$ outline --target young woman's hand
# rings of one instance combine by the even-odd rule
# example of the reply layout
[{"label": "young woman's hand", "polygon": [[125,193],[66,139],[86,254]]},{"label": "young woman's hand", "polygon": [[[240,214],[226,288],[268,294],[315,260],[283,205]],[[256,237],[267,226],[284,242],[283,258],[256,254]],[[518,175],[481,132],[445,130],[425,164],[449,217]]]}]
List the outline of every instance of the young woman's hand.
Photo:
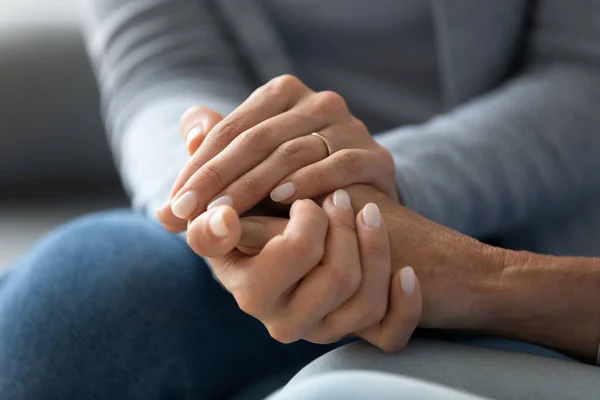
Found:
[{"label": "young woman's hand", "polygon": [[[373,203],[368,204],[355,216],[347,191],[339,190],[326,199],[322,208],[309,200],[297,200],[291,208],[289,220],[264,217],[254,217],[240,220],[230,206],[215,207],[191,222],[188,231],[188,241],[195,251],[203,255],[227,255],[209,258],[217,277],[234,296],[242,310],[262,321],[275,339],[287,343],[302,339],[317,343],[332,343],[348,336],[359,336],[385,350],[400,350],[405,344],[420,320],[422,303],[419,285],[412,268],[401,269],[392,277],[387,232],[378,207]],[[249,241],[242,236],[255,237]]]},{"label": "young woman's hand", "polygon": [[366,183],[397,199],[394,176],[394,164],[390,153],[374,141],[363,123],[351,114],[343,98],[334,92],[314,92],[295,77],[286,75],[274,79],[258,89],[238,108],[222,120],[220,115],[200,106],[187,112],[182,119],[182,129],[193,155],[181,172],[173,188],[171,201],[159,211],[159,219],[172,230],[184,230],[187,220],[192,220],[212,206],[229,205],[241,215],[269,196],[277,203],[290,204],[298,199],[318,197],[355,183]]}]

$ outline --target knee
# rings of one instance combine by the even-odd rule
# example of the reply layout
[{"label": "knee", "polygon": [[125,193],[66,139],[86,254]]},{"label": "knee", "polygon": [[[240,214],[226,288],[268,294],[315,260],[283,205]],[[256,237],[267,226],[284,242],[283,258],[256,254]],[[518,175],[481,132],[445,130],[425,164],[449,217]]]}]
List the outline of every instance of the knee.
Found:
[{"label": "knee", "polygon": [[165,231],[158,225],[139,215],[129,212],[110,212],[87,216],[66,224],[49,235],[34,248],[29,255],[11,269],[5,283],[9,290],[2,290],[2,295],[17,298],[27,298],[28,302],[47,309],[51,304],[58,309],[76,310],[80,314],[84,308],[88,313],[103,310],[113,313],[118,310],[120,314],[133,313],[156,312],[167,297],[172,305],[180,298],[192,292],[191,285],[195,285],[209,274],[200,258],[196,256],[180,238]]},{"label": "knee", "polygon": [[283,390],[273,396],[268,400],[314,400],[323,399],[342,400],[393,399],[403,398],[420,399],[438,399],[442,398],[468,400],[483,400],[482,398],[457,391],[451,388],[428,382],[417,380],[409,377],[379,372],[359,371],[340,371],[325,374],[286,386]]}]

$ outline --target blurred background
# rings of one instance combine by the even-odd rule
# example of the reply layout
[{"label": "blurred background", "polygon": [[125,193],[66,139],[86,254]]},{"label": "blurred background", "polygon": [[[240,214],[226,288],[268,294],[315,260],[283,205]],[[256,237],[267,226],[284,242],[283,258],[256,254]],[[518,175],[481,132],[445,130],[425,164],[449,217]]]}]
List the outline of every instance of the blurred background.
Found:
[{"label": "blurred background", "polygon": [[76,0],[0,0],[0,270],[11,264],[52,227],[76,216],[98,210],[127,206],[128,202],[120,185],[105,138],[100,116],[96,88],[78,28],[75,4]]}]

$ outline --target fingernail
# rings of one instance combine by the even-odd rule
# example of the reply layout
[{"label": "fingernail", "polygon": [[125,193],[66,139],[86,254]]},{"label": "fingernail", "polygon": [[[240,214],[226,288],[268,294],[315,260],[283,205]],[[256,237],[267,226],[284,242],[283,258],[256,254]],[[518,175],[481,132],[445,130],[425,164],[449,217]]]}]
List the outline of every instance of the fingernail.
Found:
[{"label": "fingernail", "polygon": [[171,203],[171,207],[173,214],[177,217],[181,219],[187,219],[194,211],[197,207],[197,200],[196,196],[194,192],[187,192],[175,200]]},{"label": "fingernail", "polygon": [[294,185],[291,181],[287,183],[283,184],[273,190],[270,195],[271,199],[275,202],[281,202],[286,200],[290,198],[295,194],[296,190]]},{"label": "fingernail", "polygon": [[241,228],[242,232],[241,237],[238,244],[246,247],[255,248],[262,248],[266,243],[266,229],[265,225],[259,222],[249,219],[242,219],[241,224]]},{"label": "fingernail", "polygon": [[186,137],[186,144],[189,148],[191,141],[200,136],[204,135],[204,128],[201,126],[194,126],[188,133]]},{"label": "fingernail", "polygon": [[233,201],[232,197],[228,195],[225,195],[218,198],[213,201],[207,206],[207,210],[220,206],[224,206],[224,205],[232,207],[233,205]]},{"label": "fingernail", "polygon": [[170,207],[170,202],[168,201],[161,206],[155,210],[156,214],[160,216],[161,212],[165,209],[169,207]]},{"label": "fingernail", "polygon": [[351,200],[348,194],[345,190],[341,189],[335,191],[333,197],[333,202],[336,207],[338,207],[349,210],[352,209]]},{"label": "fingernail", "polygon": [[414,292],[416,285],[416,276],[414,271],[412,267],[408,266],[400,270],[401,285],[402,291],[407,294],[411,294]]},{"label": "fingernail", "polygon": [[223,217],[224,210],[219,210],[214,213],[210,218],[209,222],[209,226],[211,231],[216,237],[221,238],[228,237],[229,231],[225,223],[224,216]]},{"label": "fingernail", "polygon": [[364,207],[363,212],[363,220],[365,224],[369,227],[374,228],[380,228],[382,223],[381,213],[378,206],[373,203],[369,203]]}]

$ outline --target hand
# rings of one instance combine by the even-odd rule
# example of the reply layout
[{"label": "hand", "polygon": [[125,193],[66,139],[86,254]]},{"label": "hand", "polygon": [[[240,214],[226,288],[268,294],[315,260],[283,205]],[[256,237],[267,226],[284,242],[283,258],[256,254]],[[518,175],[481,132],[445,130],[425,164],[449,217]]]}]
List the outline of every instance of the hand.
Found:
[{"label": "hand", "polygon": [[[332,92],[314,92],[293,76],[280,76],[258,89],[241,105],[223,120],[215,124],[212,116],[206,117],[207,109],[197,108],[185,114],[182,126],[191,144],[202,143],[181,172],[172,190],[171,202],[159,210],[159,218],[166,226],[183,230],[187,220],[192,220],[212,205],[231,205],[240,215],[270,195],[273,201],[291,205],[296,199],[317,197],[354,183],[369,183],[397,200],[394,176],[394,164],[390,153],[374,141],[363,123],[352,116],[341,96]],[[320,136],[310,135],[316,131]]]},{"label": "hand", "polygon": [[[180,125],[180,132],[184,141],[185,141],[187,150],[190,156],[194,155],[202,143],[204,136],[201,132],[209,132],[218,123],[223,120],[223,116],[219,113],[206,107],[199,106],[188,109],[181,118]],[[167,216],[165,216],[165,207],[157,212],[158,216],[162,223],[164,228],[174,233],[180,232],[186,230],[187,222],[179,219],[169,219],[168,215],[171,215],[169,206],[167,209]],[[276,215],[281,211],[277,204],[268,201],[264,201],[245,213],[245,215]]]},{"label": "hand", "polygon": [[413,267],[422,285],[423,303],[423,311],[420,326],[427,328],[477,330],[490,315],[484,308],[482,302],[485,296],[501,283],[501,265],[498,261],[498,249],[484,244],[425,218],[397,203],[384,194],[368,185],[353,185],[345,189],[350,193],[354,209],[362,208],[368,201],[377,203],[386,222],[389,237],[392,263],[392,274],[407,265]]},{"label": "hand", "polygon": [[[390,290],[390,257],[387,233],[377,206],[370,203],[355,217],[347,192],[341,190],[326,199],[322,209],[310,200],[296,201],[292,207],[289,220],[261,217],[239,220],[235,211],[227,206],[216,207],[193,221],[188,230],[190,246],[200,254],[223,254],[238,244],[237,248],[223,257],[209,259],[213,269],[226,288],[233,294],[241,309],[262,321],[275,339],[286,343],[302,339],[317,343],[331,343],[349,335],[359,336],[385,350],[397,350],[403,347],[418,323],[421,309],[419,284],[411,268],[404,269],[393,277]],[[238,242],[244,225],[250,222],[249,236],[255,236],[251,244]],[[257,255],[250,256],[239,250],[243,246],[253,249],[252,254],[262,247]]]}]

